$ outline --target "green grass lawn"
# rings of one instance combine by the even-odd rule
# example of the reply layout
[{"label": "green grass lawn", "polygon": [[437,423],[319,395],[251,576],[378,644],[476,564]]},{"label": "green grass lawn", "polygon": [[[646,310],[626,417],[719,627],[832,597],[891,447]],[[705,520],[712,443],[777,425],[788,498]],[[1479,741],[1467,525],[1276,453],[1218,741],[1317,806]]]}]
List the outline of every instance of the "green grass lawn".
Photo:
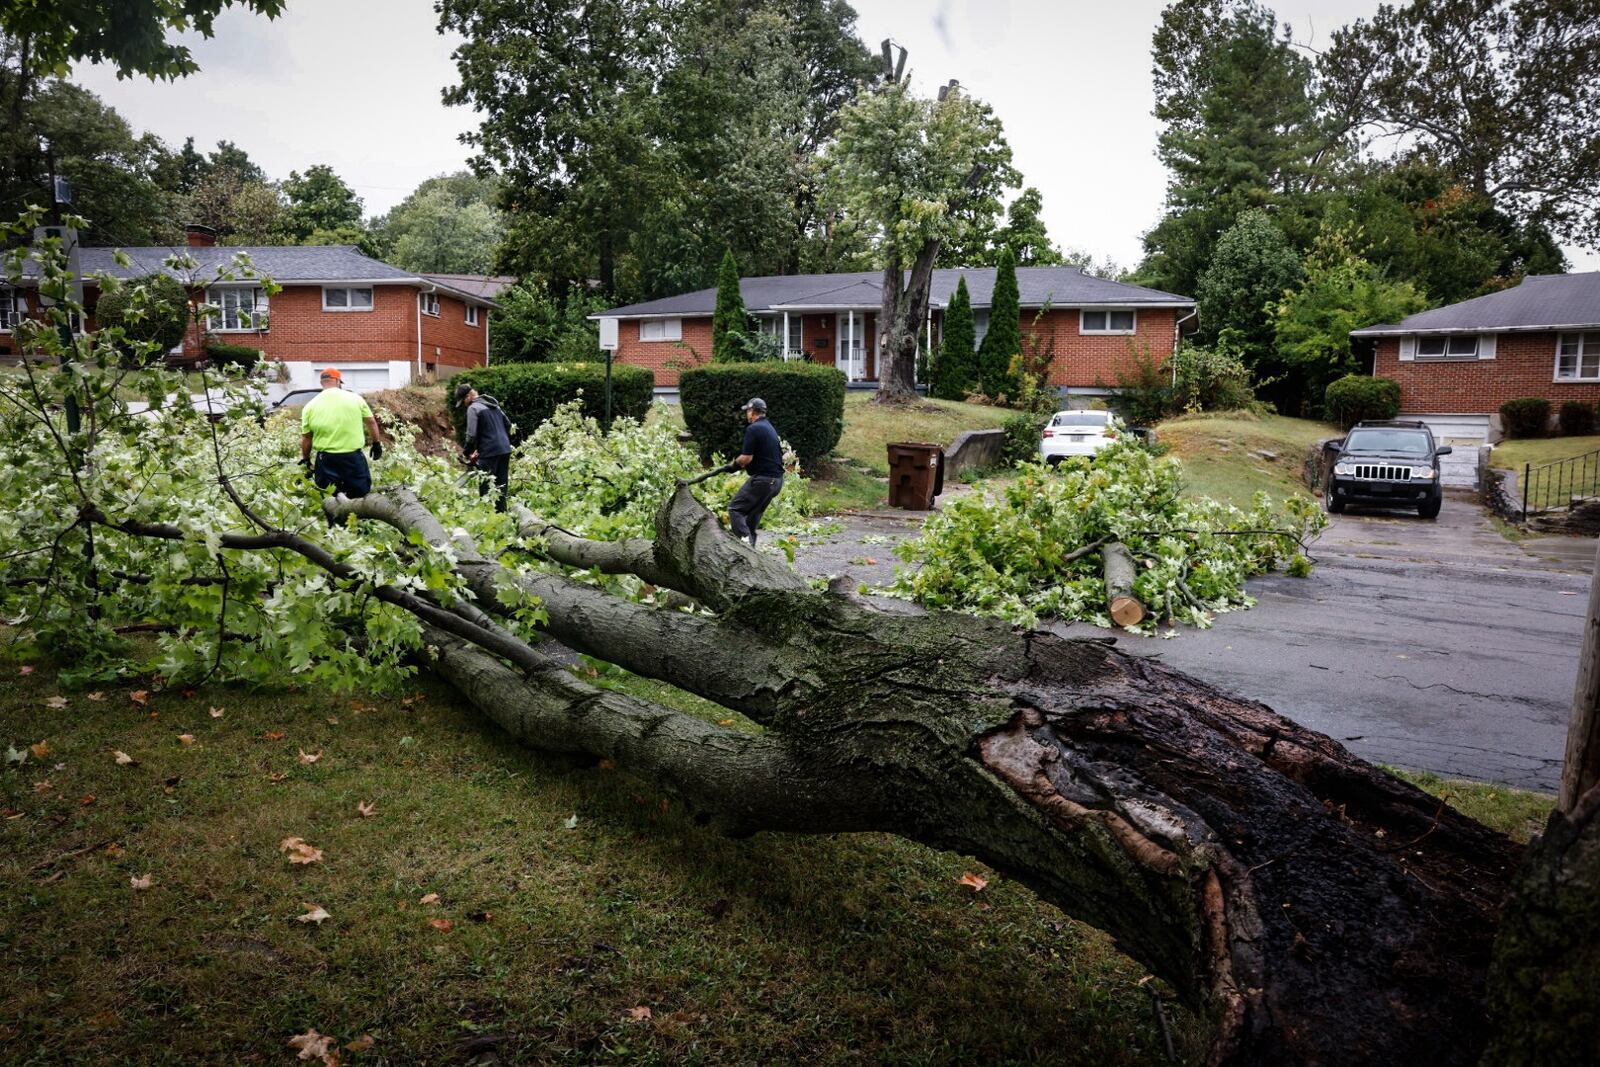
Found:
[{"label": "green grass lawn", "polygon": [[[1170,447],[1171,453],[1182,460],[1188,489],[1197,495],[1208,496],[1244,507],[1256,491],[1265,491],[1278,500],[1292,493],[1309,493],[1301,474],[1309,448],[1321,439],[1340,435],[1338,428],[1330,424],[1275,415],[1257,417],[1228,412],[1219,416],[1186,416],[1162,422],[1157,428],[1158,440]],[[1261,452],[1271,453],[1275,458],[1262,457]]]},{"label": "green grass lawn", "polygon": [[[1536,466],[1584,456],[1600,449],[1600,435],[1508,440],[1494,446],[1490,460],[1492,466],[1511,469],[1517,473],[1519,491],[1526,488],[1522,483],[1526,465]],[[1600,492],[1600,457],[1591,456],[1585,461],[1534,476],[1528,502],[1531,507],[1565,506],[1573,496],[1593,496]]]}]

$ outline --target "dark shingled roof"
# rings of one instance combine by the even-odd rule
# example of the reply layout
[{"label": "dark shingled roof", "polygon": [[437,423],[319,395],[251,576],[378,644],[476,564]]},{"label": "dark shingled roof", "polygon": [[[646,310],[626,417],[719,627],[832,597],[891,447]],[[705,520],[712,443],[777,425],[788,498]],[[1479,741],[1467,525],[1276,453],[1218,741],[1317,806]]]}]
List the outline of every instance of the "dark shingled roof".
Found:
[{"label": "dark shingled roof", "polygon": [[[748,312],[845,308],[873,310],[881,304],[881,271],[833,274],[776,276],[741,278],[740,289]],[[1053,306],[1194,306],[1191,298],[1087,275],[1073,267],[1024,267],[1016,269],[1021,305],[1025,307]],[[716,289],[710,288],[666,298],[611,309],[593,317],[637,317],[711,315],[715,309]],[[958,279],[964,276],[974,307],[990,306],[996,268],[936,269],[931,283],[930,298],[933,307],[943,308],[954,293]]]},{"label": "dark shingled roof", "polygon": [[1412,315],[1395,324],[1384,324],[1351,331],[1350,337],[1377,337],[1423,333],[1510,331],[1600,326],[1600,271],[1579,274],[1529,275],[1516,287]]},{"label": "dark shingled roof", "polygon": [[[319,281],[372,281],[417,282],[419,276],[368,257],[350,245],[321,246],[161,247],[137,247],[120,249],[131,261],[131,268],[116,265],[113,248],[83,248],[79,260],[85,273],[104,272],[123,279],[144,276],[163,270],[182,280],[202,282],[215,278],[219,272],[233,269],[235,258],[240,252],[248,255],[254,270],[280,284]],[[199,265],[195,271],[174,271],[163,264],[172,255],[188,255]]]},{"label": "dark shingled roof", "polygon": [[424,279],[446,287],[460,293],[464,293],[486,301],[493,301],[503,291],[516,283],[515,276],[504,276],[442,273],[426,273],[421,275]]}]

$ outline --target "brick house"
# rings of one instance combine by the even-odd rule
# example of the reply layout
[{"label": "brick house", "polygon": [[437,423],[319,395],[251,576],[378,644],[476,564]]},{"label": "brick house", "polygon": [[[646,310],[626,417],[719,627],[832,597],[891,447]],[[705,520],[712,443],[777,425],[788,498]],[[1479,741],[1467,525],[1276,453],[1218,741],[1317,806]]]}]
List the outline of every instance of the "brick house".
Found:
[{"label": "brick house", "polygon": [[[1024,343],[1054,351],[1049,383],[1067,394],[1103,394],[1110,391],[1141,349],[1148,349],[1158,363],[1170,356],[1185,325],[1193,321],[1195,304],[1190,298],[1086,275],[1073,267],[1025,267],[1017,269]],[[802,358],[843,369],[852,383],[874,383],[878,376],[879,335],[876,322],[881,304],[881,272],[741,278],[740,289],[747,310],[763,331],[780,339],[788,358]],[[598,314],[603,342],[615,337],[617,360],[653,370],[658,389],[676,387],[679,370],[709,361],[716,289],[709,289],[612,309]],[[931,284],[927,337],[936,345],[942,332],[944,311],[961,277],[965,276],[980,342],[987,330],[996,268],[936,269]]]},{"label": "brick house", "polygon": [[[190,227],[188,248],[142,247],[120,249],[131,265],[119,266],[111,248],[81,248],[77,266],[86,279],[84,301],[91,330],[98,291],[90,276],[104,274],[127,280],[165,271],[190,288],[193,299],[219,307],[218,313],[191,325],[181,354],[198,358],[209,340],[257,348],[287,369],[290,388],[315,387],[320,367],[340,367],[349,387],[362,391],[394,387],[425,377],[441,377],[488,363],[491,297],[485,294],[499,279],[423,276],[374,260],[350,246],[216,247],[208,229]],[[26,281],[18,288],[0,287],[0,357],[14,355],[11,327],[19,316],[39,313]],[[283,288],[270,297],[251,279],[222,280],[238,253],[247,253],[255,270]],[[177,272],[163,265],[168,257],[187,252],[196,267]]]},{"label": "brick house", "polygon": [[1397,381],[1401,387],[1401,414],[1424,417],[1441,437],[1493,440],[1501,436],[1498,409],[1507,399],[1544,396],[1555,407],[1566,400],[1600,401],[1600,272],[1528,276],[1516,287],[1409,316],[1400,322],[1351,331],[1352,343],[1370,348],[1373,374]]}]

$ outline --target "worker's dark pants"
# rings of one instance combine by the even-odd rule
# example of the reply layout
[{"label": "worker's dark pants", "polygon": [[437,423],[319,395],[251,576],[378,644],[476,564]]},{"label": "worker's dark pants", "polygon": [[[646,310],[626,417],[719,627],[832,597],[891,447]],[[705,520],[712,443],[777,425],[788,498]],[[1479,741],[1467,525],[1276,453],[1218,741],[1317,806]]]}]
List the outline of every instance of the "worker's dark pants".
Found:
[{"label": "worker's dark pants", "polygon": [[498,491],[496,507],[497,512],[506,512],[507,502],[510,456],[507,454],[490,457],[480,456],[475,465],[478,470],[487,476],[480,481],[480,497],[488,493],[491,476]]},{"label": "worker's dark pants", "polygon": [[746,540],[753,546],[756,542],[756,534],[765,511],[781,490],[783,483],[783,476],[751,476],[739,490],[729,505],[729,519],[734,534],[742,540]]},{"label": "worker's dark pants", "polygon": [[338,453],[318,452],[313,479],[318,488],[325,489],[331,486],[349,498],[359,498],[369,494],[371,487],[371,477],[366,457],[360,450],[350,452]]}]

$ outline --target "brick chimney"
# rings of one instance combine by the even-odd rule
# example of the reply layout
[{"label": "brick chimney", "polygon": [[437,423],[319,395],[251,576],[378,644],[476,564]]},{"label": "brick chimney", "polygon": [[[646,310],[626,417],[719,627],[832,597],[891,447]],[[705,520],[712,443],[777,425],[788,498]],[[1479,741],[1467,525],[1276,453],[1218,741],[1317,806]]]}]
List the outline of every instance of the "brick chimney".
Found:
[{"label": "brick chimney", "polygon": [[217,230],[203,225],[191,224],[185,227],[187,246],[192,248],[201,247],[212,247],[216,245]]}]

